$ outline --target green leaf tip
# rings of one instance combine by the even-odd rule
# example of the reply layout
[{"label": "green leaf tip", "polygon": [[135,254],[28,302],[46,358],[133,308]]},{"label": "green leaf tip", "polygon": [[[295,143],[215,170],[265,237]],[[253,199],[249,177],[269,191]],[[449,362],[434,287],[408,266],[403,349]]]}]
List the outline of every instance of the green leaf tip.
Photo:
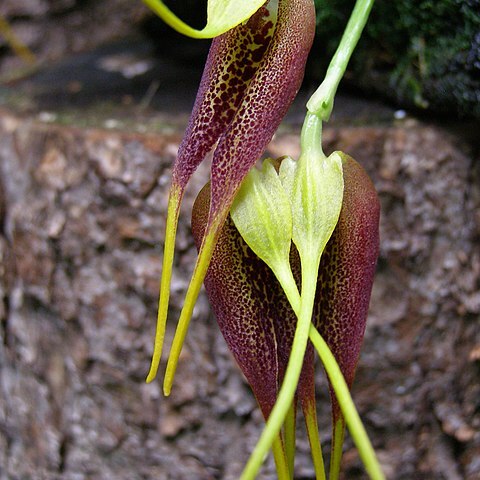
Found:
[{"label": "green leaf tip", "polygon": [[247,20],[265,3],[265,0],[208,0],[207,11],[207,24],[203,29],[199,30],[188,25],[179,18],[160,0],[143,0],[144,3],[171,27],[180,33],[193,38],[201,39],[214,38],[224,33]]}]

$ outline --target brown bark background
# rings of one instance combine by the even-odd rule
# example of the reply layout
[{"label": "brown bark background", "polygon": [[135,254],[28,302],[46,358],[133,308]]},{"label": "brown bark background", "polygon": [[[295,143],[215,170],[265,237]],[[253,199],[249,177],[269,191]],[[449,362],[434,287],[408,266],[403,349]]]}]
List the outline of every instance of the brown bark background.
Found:
[{"label": "brown bark background", "polygon": [[[163,117],[164,129],[145,133],[52,123],[51,119],[2,109],[0,116],[0,171],[3,194],[1,341],[0,346],[0,479],[235,479],[262,429],[262,421],[251,394],[229,356],[203,294],[196,308],[171,398],[163,399],[158,381],[148,386],[143,382],[151,353],[170,167],[180,140],[181,127]],[[472,151],[446,130],[411,119],[397,124],[361,127],[338,123],[324,132],[328,151],[340,148],[356,157],[372,173],[382,201],[381,254],[371,305],[370,321],[353,394],[388,478],[475,479],[480,473],[479,457],[480,253],[478,246],[480,218],[479,166]],[[195,255],[189,231],[189,211],[194,194],[205,181],[209,169],[202,167],[187,197],[179,230],[170,317],[177,318]],[[298,153],[298,127],[285,125],[270,146],[270,154]],[[328,453],[329,409],[325,380],[319,368],[318,387],[321,429]],[[345,455],[345,478],[365,478],[356,450],[348,440]],[[313,478],[305,437],[299,433],[297,478]],[[269,460],[260,478],[274,478],[273,463]],[[173,321],[166,340],[172,339]]]}]

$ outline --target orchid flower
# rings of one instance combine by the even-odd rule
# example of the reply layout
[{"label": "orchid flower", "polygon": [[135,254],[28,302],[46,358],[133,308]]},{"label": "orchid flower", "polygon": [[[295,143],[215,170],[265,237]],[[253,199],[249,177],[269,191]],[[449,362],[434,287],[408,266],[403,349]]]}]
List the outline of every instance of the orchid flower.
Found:
[{"label": "orchid flower", "polygon": [[164,394],[169,395],[181,349],[189,323],[217,238],[244,177],[261,156],[294,98],[301,84],[305,64],[315,31],[315,18],[313,0],[270,0],[249,19],[213,40],[191,117],[173,168],[169,199],[156,337],[151,368],[147,378],[149,383],[156,375],[162,351],[168,307],[175,238],[181,201],[187,184],[196,168],[215,145],[211,170],[211,187],[209,216],[199,253],[170,352],[164,383]]},{"label": "orchid flower", "polygon": [[[289,243],[293,222],[288,221],[290,209],[285,210],[283,204],[287,197],[283,195],[280,180],[274,169],[291,160],[287,158],[282,161],[264,161],[262,172],[253,171],[248,176],[263,177],[261,181],[252,180],[256,185],[254,196],[263,196],[280,217],[287,217],[287,221],[266,221],[279,248],[264,240],[252,239],[252,235],[244,230],[246,217],[251,220],[255,205],[240,195],[220,234],[205,281],[206,291],[222,334],[251,387],[264,416],[268,419],[276,403],[292,352],[301,300],[296,286],[301,284],[301,258],[296,247]],[[343,173],[344,187],[338,221],[324,249],[314,285],[315,298],[312,322],[331,350],[349,387],[352,383],[364,332],[378,249],[379,202],[373,185],[363,168],[349,156],[335,152],[327,162],[340,160]],[[297,400],[303,409],[316,473],[324,470],[317,428],[314,376],[313,351],[310,344],[301,363],[301,371],[298,380],[293,383],[295,395],[291,413],[294,420]],[[192,231],[197,247],[200,246],[208,217],[210,188],[208,183],[197,198],[192,214]],[[274,454],[278,469],[294,470],[290,450],[295,437],[286,438],[291,428],[286,426],[283,433],[273,441]],[[331,470],[337,468],[344,431],[344,421],[334,389],[331,387],[334,436],[334,444]],[[269,267],[276,261],[264,261],[255,252],[265,246],[269,256],[280,252],[290,267],[291,281],[285,279],[289,274],[286,269]],[[294,287],[289,301],[286,290],[290,292],[289,283]],[[241,190],[252,188],[244,184]]]},{"label": "orchid flower", "polygon": [[[284,451],[289,473],[293,473],[292,444],[293,435],[289,423],[289,409],[294,417],[296,399],[300,400],[306,421],[317,478],[322,478],[323,466],[319,437],[316,428],[316,412],[312,358],[307,345],[309,335],[325,367],[331,384],[333,420],[333,439],[330,478],[338,478],[345,424],[342,412],[346,404],[351,401],[348,390],[352,382],[363,336],[378,250],[379,202],[372,183],[361,166],[340,151],[326,157],[321,149],[321,122],[317,116],[308,113],[301,137],[302,152],[297,163],[288,157],[282,160],[277,174],[271,161],[265,161],[261,172],[253,170],[248,174],[230,212],[237,231],[230,230],[230,237],[242,239],[251,249],[251,254],[241,246],[238,252],[233,251],[231,238],[222,239],[214,254],[205,283],[210,301],[226,339],[262,407],[262,398],[275,398],[273,409],[269,403],[262,411],[268,410],[267,425],[241,478],[253,478],[267,449],[273,445],[278,468],[279,445],[285,445]],[[383,478],[374,454],[361,426],[355,424],[353,428],[362,430],[359,449],[373,478]],[[258,367],[251,357],[252,351],[261,350],[270,360],[270,364],[260,355],[262,375],[252,375],[251,368]],[[348,422],[357,415],[350,403],[345,418]],[[263,261],[263,268],[252,261],[252,254]],[[194,217],[194,236],[199,231]],[[337,371],[331,369],[331,359]]]},{"label": "orchid flower", "polygon": [[378,251],[379,204],[373,185],[361,166],[341,151],[325,156],[321,144],[322,122],[329,120],[335,93],[373,4],[373,0],[358,0],[325,80],[310,99],[301,137],[301,155],[297,162],[290,158],[263,161],[262,170],[252,169],[264,151],[299,88],[315,29],[313,0],[246,0],[237,13],[230,12],[231,0],[210,0],[206,28],[197,31],[183,24],[158,0],[144,0],[174,27],[194,37],[218,36],[213,40],[192,115],[173,168],[169,202],[155,346],[148,382],[156,375],[163,345],[179,209],[187,183],[208,152],[214,148],[210,182],[199,195],[193,209],[192,232],[199,253],[172,345],[164,381],[164,394],[169,395],[179,355],[202,282],[226,341],[254,393],[267,424],[242,474],[242,480],[253,480],[270,447],[273,451],[279,479],[293,479],[296,407],[299,403],[304,413],[317,479],[326,479],[317,424],[314,379],[314,349],[318,353],[329,378],[332,401],[333,434],[330,480],[338,479],[345,424],[350,431],[371,478],[384,478],[370,443],[349,394],[361,347]]}]

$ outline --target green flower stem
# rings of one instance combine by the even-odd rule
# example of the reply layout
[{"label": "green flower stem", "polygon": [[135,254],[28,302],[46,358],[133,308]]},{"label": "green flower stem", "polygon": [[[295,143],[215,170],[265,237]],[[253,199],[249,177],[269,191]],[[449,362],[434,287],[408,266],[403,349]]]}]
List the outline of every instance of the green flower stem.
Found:
[{"label": "green flower stem", "polygon": [[[348,388],[337,362],[326,343],[312,324],[310,323],[308,335],[318,353],[337,396],[338,401],[351,435],[358,449],[367,471],[373,480],[382,480],[384,477],[372,446],[352,399]],[[304,298],[311,297],[310,321],[315,294],[317,270],[309,269],[304,273],[302,267],[302,285],[311,287],[303,290],[301,298],[293,277],[285,276],[278,278],[294,311],[299,319],[297,330],[302,322],[300,315],[306,315],[306,310]],[[263,440],[267,448],[259,446],[264,437],[274,439],[276,424],[272,426],[269,422],[274,410],[281,411],[280,426],[286,414],[286,407],[278,407],[291,364],[295,361],[295,340],[298,336],[296,332],[286,376],[276,403],[265,429],[244,471],[242,480],[253,479],[260,466],[264,456],[268,450],[268,440]],[[336,424],[334,430],[335,450],[332,454],[332,463],[331,480],[335,479],[335,471],[339,470],[341,457],[344,432],[344,426]],[[319,472],[324,472],[324,468],[320,468],[320,461],[316,453],[316,474],[317,478],[326,478]],[[307,419],[309,431],[313,429],[312,419]],[[302,265],[311,266],[312,262],[302,262]],[[260,460],[256,470],[250,464],[254,465]],[[269,429],[273,429],[273,434],[266,434]],[[321,457],[321,447],[318,439],[319,451]],[[250,469],[255,473],[248,476]],[[315,453],[312,445],[312,456]],[[303,354],[301,362],[303,363]]]},{"label": "green flower stem", "polygon": [[310,327],[309,337],[318,353],[323,364],[336,395],[350,433],[356,445],[367,472],[372,480],[384,480],[385,478],[370,441],[351,397],[348,387],[337,363],[334,357],[325,341],[312,324]]},{"label": "green flower stem", "polygon": [[284,379],[275,404],[266,423],[266,426],[241,475],[240,480],[253,480],[261,466],[265,457],[272,445],[275,438],[279,433],[294,397],[303,364],[304,355],[307,344],[315,295],[318,266],[318,262],[308,262],[302,266],[302,296],[299,315],[291,352]]},{"label": "green flower stem", "polygon": [[292,308],[296,314],[300,311],[301,299],[290,265],[279,265],[272,269],[273,272],[280,284]]},{"label": "green flower stem", "polygon": [[[326,480],[325,470],[317,422],[317,418],[314,404],[306,408],[310,408],[306,416],[306,425],[311,448],[312,457],[316,479],[319,480]],[[292,308],[298,317],[300,311],[301,299],[291,268],[279,269],[274,272],[282,287]],[[296,411],[293,401],[285,421],[285,438],[287,458],[291,475],[293,480],[294,464],[294,453],[290,450],[295,448],[295,417]]]},{"label": "green flower stem", "polygon": [[330,63],[324,80],[317,90],[312,96],[307,103],[307,109],[312,113],[316,115],[323,121],[328,121],[333,108],[334,98],[339,84],[344,74],[351,56],[357,44],[367,20],[374,2],[374,0],[357,0],[355,6],[336,52]]},{"label": "green flower stem", "polygon": [[301,139],[302,155],[312,157],[318,156],[321,157],[325,157],[322,147],[322,121],[317,115],[307,111],[303,124],[301,134]]}]

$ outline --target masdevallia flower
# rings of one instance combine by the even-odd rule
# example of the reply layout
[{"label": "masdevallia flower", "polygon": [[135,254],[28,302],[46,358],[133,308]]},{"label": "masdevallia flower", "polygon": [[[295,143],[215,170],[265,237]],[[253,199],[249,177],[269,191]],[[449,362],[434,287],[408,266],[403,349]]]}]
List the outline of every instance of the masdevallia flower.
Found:
[{"label": "masdevallia flower", "polygon": [[165,394],[169,394],[179,355],[197,297],[215,245],[232,203],[244,177],[261,156],[294,98],[302,81],[305,64],[315,31],[315,16],[313,0],[270,0],[246,21],[213,40],[191,117],[174,164],[169,198],[157,327],[152,365],[146,381],[151,381],[156,375],[162,351],[168,307],[175,238],[181,201],[189,179],[208,152],[214,149],[211,173],[209,212],[192,278],[188,289],[169,357],[164,385]]},{"label": "masdevallia flower", "polygon": [[[322,84],[309,101],[301,138],[301,155],[297,162],[287,157],[277,161],[265,160],[261,171],[254,168],[298,91],[316,26],[313,0],[244,0],[235,11],[232,0],[210,0],[207,26],[201,31],[182,26],[181,30],[198,37],[225,32],[213,40],[190,121],[173,167],[169,199],[155,348],[147,382],[155,377],[161,356],[168,308],[175,239],[181,202],[189,179],[208,153],[213,150],[210,183],[199,195],[193,210],[192,227],[198,255],[169,355],[164,382],[164,394],[169,395],[184,338],[203,281],[223,335],[241,369],[250,384],[267,423],[240,479],[253,480],[268,451],[272,447],[280,480],[292,480],[294,471],[295,423],[297,403],[304,412],[317,479],[325,478],[316,414],[313,359],[315,348],[327,373],[331,388],[333,426],[330,480],[338,478],[345,424],[349,429],[370,475],[376,480],[384,478],[349,394],[363,337],[378,248],[379,205],[375,190],[364,170],[354,160],[339,151],[325,157],[321,145],[322,122],[329,118],[336,89],[374,1],[358,0],[347,28]],[[174,15],[158,0],[143,0],[157,6],[165,19]],[[235,27],[227,31],[230,14]]]},{"label": "masdevallia flower", "polygon": [[[266,420],[275,406],[292,351],[298,317],[274,271],[248,246],[230,216],[221,230],[205,280],[206,291],[220,329],[235,359],[250,385]],[[343,175],[344,187],[338,221],[323,251],[314,287],[315,297],[311,321],[330,348],[349,387],[351,388],[362,342],[379,246],[379,201],[373,185],[364,169],[349,156],[338,152]],[[317,430],[314,378],[313,350],[310,344],[305,351],[293,401],[293,413],[298,401],[304,413],[316,471],[323,470]],[[193,209],[192,230],[197,247],[200,248],[208,221],[211,184],[207,184],[198,196]],[[272,202],[282,202],[280,190],[272,185],[274,176],[273,165],[278,169],[281,161],[271,162],[266,160],[263,167],[264,182],[270,185],[263,194],[261,180],[253,179],[255,193]],[[334,452],[341,452],[345,425],[335,392],[331,388],[332,406]],[[302,261],[295,245],[288,244],[288,260],[296,284],[301,291]],[[275,456],[278,469],[283,460],[288,465],[288,433],[286,428],[278,435]],[[284,227],[287,233],[271,229],[277,245],[283,242],[278,236],[288,237],[288,214]],[[253,240],[255,251],[260,243],[269,245],[269,257],[275,248],[266,240]],[[262,174],[252,171],[249,175],[255,177]],[[250,201],[250,212],[256,208]],[[241,215],[235,210],[234,220]],[[263,237],[270,236],[266,230]],[[248,231],[245,236],[251,238]]]}]

